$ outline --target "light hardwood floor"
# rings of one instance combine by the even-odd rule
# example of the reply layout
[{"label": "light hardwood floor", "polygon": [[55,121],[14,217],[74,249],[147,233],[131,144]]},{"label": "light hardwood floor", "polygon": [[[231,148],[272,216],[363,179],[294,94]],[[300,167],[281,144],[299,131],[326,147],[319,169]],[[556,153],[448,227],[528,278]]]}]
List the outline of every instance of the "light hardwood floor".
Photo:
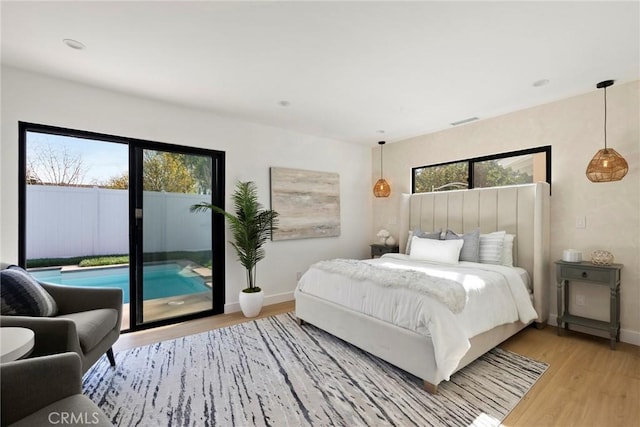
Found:
[{"label": "light hardwood floor", "polygon": [[[502,348],[550,364],[549,368],[538,382],[504,421],[505,426],[616,426],[629,427],[640,426],[640,347],[619,342],[616,351],[609,350],[609,340],[573,332],[565,332],[562,337],[556,336],[556,327],[548,326],[542,330],[528,328],[501,344]],[[223,327],[247,321],[240,313],[231,313],[123,335],[113,348],[117,351]],[[259,317],[265,317],[294,310],[294,302],[285,302],[264,307]]]}]

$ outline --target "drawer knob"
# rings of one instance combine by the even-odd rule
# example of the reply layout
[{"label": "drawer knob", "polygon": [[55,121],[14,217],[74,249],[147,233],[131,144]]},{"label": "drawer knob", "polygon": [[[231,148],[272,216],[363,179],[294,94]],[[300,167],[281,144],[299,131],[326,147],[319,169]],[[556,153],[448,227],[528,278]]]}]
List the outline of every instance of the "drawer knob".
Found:
[{"label": "drawer knob", "polygon": [[583,271],[581,274],[582,278],[587,278],[588,274],[586,271]]}]

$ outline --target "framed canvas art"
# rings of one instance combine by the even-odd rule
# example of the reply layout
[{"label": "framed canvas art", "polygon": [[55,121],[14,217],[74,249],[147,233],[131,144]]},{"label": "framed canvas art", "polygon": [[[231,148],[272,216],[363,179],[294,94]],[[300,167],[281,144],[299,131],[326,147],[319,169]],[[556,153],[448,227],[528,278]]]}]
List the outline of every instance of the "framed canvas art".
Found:
[{"label": "framed canvas art", "polygon": [[334,237],[340,235],[340,189],[339,174],[335,173],[285,168],[271,167],[270,171],[271,185],[271,209],[279,212],[279,224],[277,229],[273,231],[272,241],[322,237]]}]

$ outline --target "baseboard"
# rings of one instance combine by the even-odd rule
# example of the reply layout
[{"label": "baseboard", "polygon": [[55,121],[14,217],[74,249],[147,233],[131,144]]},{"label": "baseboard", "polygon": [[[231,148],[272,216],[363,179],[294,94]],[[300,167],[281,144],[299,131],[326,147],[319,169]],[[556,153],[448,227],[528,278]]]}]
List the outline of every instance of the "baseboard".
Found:
[{"label": "baseboard", "polygon": [[[620,341],[623,342],[638,346],[640,346],[640,332],[621,328],[620,333]],[[571,329],[576,331],[588,333],[606,338],[610,335],[605,331],[601,331],[585,328],[575,325],[570,325]],[[557,315],[553,314],[550,314],[548,324],[557,326]]]},{"label": "baseboard", "polygon": [[[265,296],[263,306],[265,306],[279,303],[294,300],[294,291]],[[238,301],[233,303],[229,303],[224,305],[224,313],[231,313],[241,311],[240,306]]]},{"label": "baseboard", "polygon": [[[622,328],[620,332],[620,341],[634,345],[640,346],[640,332]],[[294,292],[287,292],[278,294],[266,296],[265,299],[264,306],[294,300]],[[581,328],[578,326],[572,326],[573,330],[585,332],[600,336],[607,339],[609,336],[605,331],[596,331],[585,328]],[[238,301],[234,303],[225,304],[224,312],[229,313],[241,311]],[[557,315],[553,314],[549,314],[548,325],[557,325]]]}]

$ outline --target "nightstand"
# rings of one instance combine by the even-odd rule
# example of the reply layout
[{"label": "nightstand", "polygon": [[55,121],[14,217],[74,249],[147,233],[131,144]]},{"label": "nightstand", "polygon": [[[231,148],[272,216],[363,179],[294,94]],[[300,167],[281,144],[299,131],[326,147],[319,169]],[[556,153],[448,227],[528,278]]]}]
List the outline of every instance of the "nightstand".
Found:
[{"label": "nightstand", "polygon": [[[587,262],[572,263],[559,260],[556,263],[558,327],[557,331],[558,336],[563,326],[568,330],[568,325],[572,324],[610,332],[610,348],[615,350],[615,343],[619,341],[620,327],[620,274],[623,264],[598,265]],[[610,318],[609,322],[602,321],[569,314],[569,281],[577,281],[595,285],[608,286],[610,290]]]},{"label": "nightstand", "polygon": [[401,251],[399,245],[391,246],[383,245],[379,243],[374,243],[370,245],[371,247],[371,258],[378,258],[385,254],[396,254]]},{"label": "nightstand", "polygon": [[372,244],[370,245],[371,249],[371,258],[376,258],[382,256],[383,254],[390,253],[399,253],[399,246],[397,245],[393,246],[389,246],[381,244]]}]

